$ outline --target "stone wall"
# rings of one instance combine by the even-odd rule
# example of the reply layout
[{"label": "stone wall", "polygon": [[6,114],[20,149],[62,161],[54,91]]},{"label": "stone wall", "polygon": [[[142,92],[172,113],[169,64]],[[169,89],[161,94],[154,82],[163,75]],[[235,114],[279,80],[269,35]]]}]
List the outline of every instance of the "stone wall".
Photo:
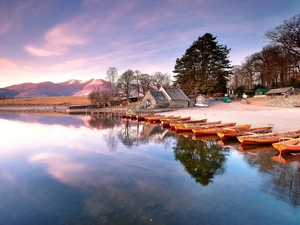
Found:
[{"label": "stone wall", "polygon": [[281,96],[275,97],[274,98],[268,97],[266,99],[266,105],[270,106],[283,107],[300,107],[300,95],[291,95],[286,98]]},{"label": "stone wall", "polygon": [[300,107],[300,95],[292,95],[287,97],[282,96],[268,97],[264,97],[260,96],[259,98],[254,98],[242,99],[241,102],[243,104],[251,104],[252,102],[259,101],[265,102],[265,104],[269,106],[282,107]]},{"label": "stone wall", "polygon": [[[150,92],[147,92],[142,101],[140,105],[140,108],[143,109],[154,109],[165,108],[169,107],[169,103],[168,102],[164,103],[157,103],[155,99],[151,94]],[[150,101],[150,105],[147,105],[147,101]]]},{"label": "stone wall", "polygon": [[241,104],[252,104],[250,103],[256,104],[259,102],[265,102],[265,105],[272,106],[289,108],[296,107],[300,107],[300,95],[290,95],[290,96],[286,98],[283,96],[268,97],[262,97],[262,96],[254,98],[249,98],[243,99],[241,100]]},{"label": "stone wall", "polygon": [[185,108],[189,107],[189,103],[188,101],[184,101],[176,100],[177,101],[172,100],[171,102],[170,100],[170,108]]}]

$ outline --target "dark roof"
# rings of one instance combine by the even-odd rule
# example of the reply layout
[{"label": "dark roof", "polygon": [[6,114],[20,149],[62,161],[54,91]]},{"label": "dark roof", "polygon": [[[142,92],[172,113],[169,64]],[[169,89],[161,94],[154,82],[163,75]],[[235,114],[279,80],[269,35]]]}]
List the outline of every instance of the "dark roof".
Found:
[{"label": "dark roof", "polygon": [[264,94],[267,94],[265,95],[272,94],[278,94],[285,93],[293,88],[294,87],[284,87],[286,88],[282,88],[272,89]]},{"label": "dark roof", "polygon": [[171,99],[172,100],[184,100],[189,101],[189,99],[184,93],[181,89],[175,88],[162,88]]},{"label": "dark roof", "polygon": [[168,103],[167,99],[164,97],[162,93],[158,91],[150,90],[150,92],[153,97],[157,103]]},{"label": "dark roof", "polygon": [[259,91],[260,92],[266,92],[270,90],[266,88],[258,88],[254,91],[257,92]]}]

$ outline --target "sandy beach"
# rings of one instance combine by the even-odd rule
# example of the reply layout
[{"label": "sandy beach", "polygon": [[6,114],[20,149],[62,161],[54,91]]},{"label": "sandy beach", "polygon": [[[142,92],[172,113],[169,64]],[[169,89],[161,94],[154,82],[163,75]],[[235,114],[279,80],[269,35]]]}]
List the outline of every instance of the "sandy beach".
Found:
[{"label": "sandy beach", "polygon": [[270,125],[274,126],[273,132],[289,130],[300,129],[300,108],[288,108],[274,107],[258,104],[241,104],[240,101],[234,101],[230,103],[225,103],[219,100],[209,103],[209,108],[199,108],[195,107],[186,109],[181,109],[174,111],[169,112],[165,112],[164,115],[179,115],[183,117],[187,116],[191,116],[192,119],[200,119],[207,118],[208,121],[215,121],[220,120],[223,122],[235,122],[238,124],[251,124],[251,127],[265,126]]}]

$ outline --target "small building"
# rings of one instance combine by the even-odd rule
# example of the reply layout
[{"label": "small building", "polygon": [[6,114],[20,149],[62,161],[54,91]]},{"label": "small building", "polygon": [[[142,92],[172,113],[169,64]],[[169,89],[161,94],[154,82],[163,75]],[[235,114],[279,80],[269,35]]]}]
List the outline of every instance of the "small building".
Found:
[{"label": "small building", "polygon": [[168,106],[171,108],[185,108],[189,107],[189,103],[190,101],[189,99],[181,89],[177,88],[173,88],[167,87],[169,88],[163,87],[162,86],[159,90],[164,96],[166,98],[170,105]]},{"label": "small building", "polygon": [[265,93],[268,96],[274,97],[277,96],[281,96],[286,98],[291,95],[298,94],[298,90],[292,87],[286,87],[282,88],[272,89]]},{"label": "small building", "polygon": [[270,89],[264,88],[257,88],[255,91],[255,95],[265,95],[269,90]]},{"label": "small building", "polygon": [[195,105],[196,101],[196,96],[194,95],[190,95],[186,96],[189,98],[189,107],[191,107]]},{"label": "small building", "polygon": [[189,107],[189,103],[190,101],[189,99],[184,93],[181,89],[175,88],[166,88],[162,87],[157,91],[153,90],[149,90],[144,97],[140,105],[140,108],[145,109],[149,109],[166,108],[170,107],[171,108],[185,108]]},{"label": "small building", "polygon": [[140,108],[146,109],[150,109],[165,108],[169,107],[169,102],[161,92],[153,90],[149,90],[145,95],[140,105]]},{"label": "small building", "polygon": [[200,94],[196,99],[196,103],[201,103],[208,104],[209,102],[209,97],[203,94]]}]

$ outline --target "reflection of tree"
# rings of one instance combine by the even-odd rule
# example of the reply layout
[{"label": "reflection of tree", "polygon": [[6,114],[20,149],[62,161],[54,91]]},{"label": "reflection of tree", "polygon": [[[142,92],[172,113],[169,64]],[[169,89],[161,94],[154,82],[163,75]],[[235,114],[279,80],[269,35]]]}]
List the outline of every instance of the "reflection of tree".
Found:
[{"label": "reflection of tree", "polygon": [[257,167],[259,172],[264,175],[264,180],[262,184],[261,189],[265,192],[276,197],[276,198],[293,206],[300,206],[300,170],[298,166],[300,162],[293,164],[283,164],[275,161],[270,158],[278,152],[274,151],[262,151],[257,156],[244,153],[244,159],[253,167]]},{"label": "reflection of tree", "polygon": [[91,115],[90,120],[88,122],[89,126],[94,127],[92,128],[100,129],[113,128],[116,124],[116,118],[103,115],[99,114],[100,115]]},{"label": "reflection of tree", "polygon": [[189,138],[185,138],[179,135],[177,145],[174,149],[175,159],[180,161],[184,166],[186,170],[196,182],[198,182],[205,186],[212,182],[213,178],[217,175],[222,175],[225,170],[224,166],[229,150],[228,148],[221,147],[216,144],[215,140],[207,141],[198,140],[200,141],[195,141]]},{"label": "reflection of tree", "polygon": [[88,122],[91,127],[98,129],[106,129],[107,131],[104,136],[104,140],[108,141],[107,142],[107,145],[110,151],[115,151],[117,148],[118,141],[117,140],[115,132],[115,126],[119,124],[120,122],[118,118],[105,116],[106,115],[92,115],[89,121]]},{"label": "reflection of tree", "polygon": [[162,143],[166,144],[171,142],[168,139],[169,136],[173,137],[174,135],[165,130],[163,130],[161,126],[157,126],[152,124],[140,123],[136,121],[132,121],[126,120],[122,128],[118,133],[118,137],[123,144],[129,147],[134,146],[138,146],[149,143],[150,141],[154,141],[156,143]]},{"label": "reflection of tree", "polygon": [[131,134],[132,128],[132,124],[130,122],[132,121],[126,120],[124,125],[120,131],[118,132],[118,136],[121,142],[125,145],[129,147],[132,147],[135,139],[136,137],[132,135]]}]

